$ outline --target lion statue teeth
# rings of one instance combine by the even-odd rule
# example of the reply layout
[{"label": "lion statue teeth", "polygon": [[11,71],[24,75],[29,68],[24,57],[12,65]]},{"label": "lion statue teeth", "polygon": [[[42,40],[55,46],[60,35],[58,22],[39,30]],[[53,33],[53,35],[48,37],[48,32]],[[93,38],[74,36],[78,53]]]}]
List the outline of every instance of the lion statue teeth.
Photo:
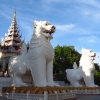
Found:
[{"label": "lion statue teeth", "polygon": [[[31,38],[29,46],[29,48],[28,52],[20,55],[16,57],[11,58],[9,64],[8,69],[9,67],[9,74],[12,80],[12,86],[29,86],[34,84],[36,86],[59,86],[58,84],[54,83],[53,78],[53,62],[54,54],[54,50],[50,42],[50,41],[53,37],[52,35],[55,31],[55,26],[46,21],[34,21],[34,33]],[[32,81],[31,79],[32,77]],[[25,48],[25,45],[24,46]]]},{"label": "lion statue teeth", "polygon": [[[78,69],[77,66],[77,65],[74,61],[73,68],[75,69],[67,69],[66,72],[67,79],[70,81],[71,85],[76,87],[83,86],[84,84],[85,81],[85,84],[86,86],[91,87],[98,87],[98,85],[95,85],[94,82],[94,73],[95,67],[93,62],[94,58],[96,55],[96,53],[95,53],[91,50],[86,49],[82,48],[82,55],[80,59],[80,64]],[[84,80],[83,82],[82,79]]]}]

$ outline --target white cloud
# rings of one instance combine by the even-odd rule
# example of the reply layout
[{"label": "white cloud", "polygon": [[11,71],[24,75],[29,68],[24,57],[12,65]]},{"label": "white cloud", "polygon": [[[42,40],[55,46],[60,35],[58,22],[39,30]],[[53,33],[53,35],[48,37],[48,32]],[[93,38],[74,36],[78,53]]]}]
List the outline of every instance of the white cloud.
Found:
[{"label": "white cloud", "polygon": [[95,20],[100,20],[100,12],[98,13],[93,14],[95,18]]},{"label": "white cloud", "polygon": [[11,20],[11,16],[8,14],[4,12],[0,12],[0,16],[1,15],[5,18],[9,20]]},{"label": "white cloud", "polygon": [[91,31],[87,29],[81,28],[78,26],[76,27],[72,30],[74,34],[79,34],[80,35],[84,34],[84,35],[88,34],[92,34],[92,32]]},{"label": "white cloud", "polygon": [[90,5],[92,6],[99,7],[100,9],[99,3],[100,5],[100,2],[96,0],[74,0],[78,2],[78,3]]},{"label": "white cloud", "polygon": [[81,9],[81,14],[85,17],[87,17],[87,20],[92,20],[93,23],[93,21],[98,22],[99,19],[100,21],[100,11],[99,13],[100,9],[94,10],[90,9],[92,8],[88,9],[89,8],[85,9]]},{"label": "white cloud", "polygon": [[68,31],[72,29],[72,27],[73,29],[75,25],[73,24],[68,24],[64,25],[56,25],[57,30],[61,30]]},{"label": "white cloud", "polygon": [[56,27],[56,31],[58,33],[53,35],[56,37],[60,37],[65,35],[70,32],[72,32],[72,31],[75,26],[74,24],[67,24],[63,25],[55,25]]},{"label": "white cloud", "polygon": [[42,0],[42,2],[50,3],[54,2],[57,3],[66,2],[66,0]]},{"label": "white cloud", "polygon": [[[56,37],[64,36],[65,34],[69,34],[69,33],[73,35],[80,35],[78,36],[82,35],[86,35],[93,34],[93,32],[92,31],[87,29],[81,28],[77,25],[75,24],[67,24],[63,25],[55,25],[56,27],[56,32],[58,33],[53,35]],[[91,38],[87,37],[82,37],[78,38],[78,41],[83,41],[87,40],[89,41],[87,42],[92,42],[92,43],[96,41],[96,38],[98,40],[96,37],[91,36]],[[88,38],[89,38],[90,39],[88,39]],[[95,41],[94,39],[95,38]]]},{"label": "white cloud", "polygon": [[11,15],[13,11],[11,6],[8,5],[7,7],[5,4],[0,4],[0,15],[4,17],[6,19],[10,20],[11,19]]},{"label": "white cloud", "polygon": [[[20,25],[23,31],[22,30],[23,33],[22,33],[24,37],[27,37],[25,38],[30,39],[32,34],[33,34],[33,30],[32,25],[31,27],[28,23],[22,22],[17,23]],[[26,32],[28,34],[25,34]],[[25,32],[25,33],[24,33],[24,32]]]},{"label": "white cloud", "polygon": [[91,11],[90,11],[86,9],[80,12],[87,17],[87,16],[91,14]]},{"label": "white cloud", "polygon": [[100,20],[100,1],[98,0],[73,0],[77,2],[77,4],[80,4],[80,6],[76,6],[76,7],[80,14],[82,14],[82,17],[88,18],[85,20],[89,21],[87,20],[92,20],[92,22]]},{"label": "white cloud", "polygon": [[28,0],[28,3],[32,5],[33,3],[34,5],[34,0]]},{"label": "white cloud", "polygon": [[88,43],[86,42],[91,43],[95,43],[99,41],[100,39],[98,37],[94,36],[89,36],[91,37],[85,36],[87,37],[81,37],[77,40],[82,41],[85,43]]}]

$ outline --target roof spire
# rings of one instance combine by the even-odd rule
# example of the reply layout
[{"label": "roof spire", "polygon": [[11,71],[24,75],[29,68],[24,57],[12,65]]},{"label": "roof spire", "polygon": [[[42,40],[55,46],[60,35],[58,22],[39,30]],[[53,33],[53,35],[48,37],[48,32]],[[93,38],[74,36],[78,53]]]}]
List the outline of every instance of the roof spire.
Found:
[{"label": "roof spire", "polygon": [[16,53],[17,51],[17,54],[20,50],[21,43],[21,39],[19,38],[21,38],[19,34],[19,30],[17,26],[16,15],[16,9],[14,12],[13,19],[11,23],[11,25],[9,29],[7,34],[5,34],[5,39],[2,39],[4,40],[0,43],[2,43],[2,47],[6,47],[4,48],[6,52],[11,52],[11,51]]},{"label": "roof spire", "polygon": [[13,17],[13,20],[16,20],[16,9],[15,9]]}]

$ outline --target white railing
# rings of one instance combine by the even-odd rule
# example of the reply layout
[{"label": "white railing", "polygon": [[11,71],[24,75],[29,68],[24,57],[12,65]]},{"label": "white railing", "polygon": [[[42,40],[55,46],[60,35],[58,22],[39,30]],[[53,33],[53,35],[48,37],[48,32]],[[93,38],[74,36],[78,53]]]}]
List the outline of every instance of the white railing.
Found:
[{"label": "white railing", "polygon": [[26,94],[16,93],[14,91],[11,93],[3,93],[2,96],[8,98],[6,99],[10,99],[11,100],[11,99],[18,100],[58,100],[67,99],[65,100],[72,98],[76,98],[76,95],[72,93],[65,93],[67,92],[61,93],[57,93],[57,92],[53,94],[49,94],[45,91],[44,90],[44,94],[30,94],[28,91]]},{"label": "white railing", "polygon": [[100,94],[100,90],[96,89],[97,90],[78,90],[74,89],[76,90],[70,90],[70,93],[81,94]]}]

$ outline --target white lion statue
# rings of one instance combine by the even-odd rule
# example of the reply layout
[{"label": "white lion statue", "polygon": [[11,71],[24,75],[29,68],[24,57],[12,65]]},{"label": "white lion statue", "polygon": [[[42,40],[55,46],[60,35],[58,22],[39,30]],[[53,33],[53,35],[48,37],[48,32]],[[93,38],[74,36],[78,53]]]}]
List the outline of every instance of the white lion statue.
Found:
[{"label": "white lion statue", "polygon": [[[33,84],[34,81],[34,83],[35,86],[58,86],[58,84],[54,83],[53,78],[53,62],[54,54],[54,50],[51,44],[50,45],[50,40],[53,38],[52,35],[55,31],[55,26],[46,21],[34,21],[34,33],[31,38],[28,52],[24,49],[23,48],[26,48],[25,43],[24,45],[22,49],[22,53],[21,55],[14,57],[11,58],[9,64],[8,69],[9,67],[9,75],[11,76],[12,82],[12,86],[27,86]],[[31,81],[33,80],[33,82]],[[31,79],[32,77],[32,80]]]},{"label": "white lion statue", "polygon": [[83,86],[84,82],[83,84],[82,81],[80,85],[80,80],[83,79],[85,83],[86,86],[91,87],[98,87],[98,85],[95,85],[94,82],[94,73],[95,67],[93,62],[95,55],[96,57],[96,53],[95,53],[91,50],[89,50],[82,48],[82,55],[80,59],[80,64],[78,69],[77,66],[77,65],[74,61],[73,68],[75,69],[67,69],[66,72],[67,79],[70,81],[71,85],[76,87]]}]

